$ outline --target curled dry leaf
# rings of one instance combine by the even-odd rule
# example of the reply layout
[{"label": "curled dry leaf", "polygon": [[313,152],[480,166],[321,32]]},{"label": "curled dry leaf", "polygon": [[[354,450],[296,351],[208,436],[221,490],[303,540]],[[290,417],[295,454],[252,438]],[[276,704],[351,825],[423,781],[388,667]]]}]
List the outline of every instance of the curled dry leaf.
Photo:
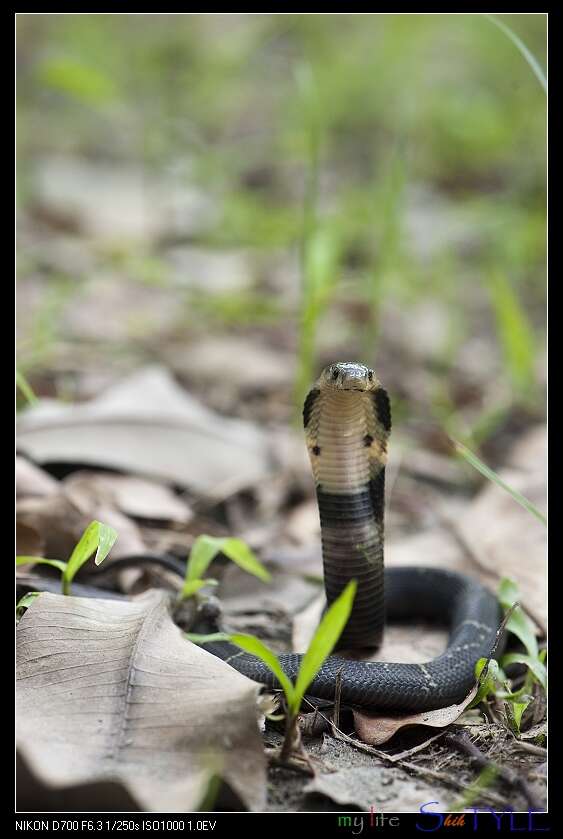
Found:
[{"label": "curled dry leaf", "polygon": [[70,405],[44,399],[23,413],[18,428],[18,438],[22,451],[28,452],[39,462],[55,461],[97,467],[109,467],[166,481],[216,499],[224,498],[241,488],[250,486],[269,477],[273,470],[275,449],[266,433],[249,422],[225,418],[211,411],[181,388],[163,367],[154,366],[139,371],[89,402]]},{"label": "curled dry leaf", "polygon": [[382,714],[368,714],[363,711],[354,710],[354,724],[356,732],[363,742],[375,746],[379,746],[391,739],[399,730],[418,725],[422,725],[437,728],[442,728],[456,721],[476,695],[477,687],[475,687],[461,703],[436,710],[417,713],[391,716]]},{"label": "curled dry leaf", "polygon": [[145,811],[189,811],[199,806],[202,794],[212,774],[220,774],[249,809],[262,809],[265,799],[265,765],[257,721],[258,685],[185,639],[169,615],[167,596],[153,591],[132,603],[42,594],[27,611],[17,627],[17,738],[19,751],[36,778],[46,787],[60,788],[112,780],[120,783]]}]

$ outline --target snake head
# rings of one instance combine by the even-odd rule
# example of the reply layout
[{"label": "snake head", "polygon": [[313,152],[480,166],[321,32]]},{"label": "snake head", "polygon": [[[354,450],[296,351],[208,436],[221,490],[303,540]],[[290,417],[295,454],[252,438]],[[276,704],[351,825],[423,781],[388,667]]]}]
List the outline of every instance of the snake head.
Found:
[{"label": "snake head", "polygon": [[322,389],[331,390],[348,391],[352,390],[361,391],[368,391],[375,390],[380,384],[373,370],[359,363],[351,362],[339,362],[330,365],[324,369],[320,377],[319,383]]}]

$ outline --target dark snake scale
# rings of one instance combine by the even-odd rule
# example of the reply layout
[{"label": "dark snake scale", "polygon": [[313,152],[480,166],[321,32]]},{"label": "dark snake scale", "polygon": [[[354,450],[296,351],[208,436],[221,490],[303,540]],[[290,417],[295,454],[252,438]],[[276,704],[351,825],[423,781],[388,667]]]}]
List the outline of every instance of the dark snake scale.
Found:
[{"label": "dark snake scale", "polygon": [[[316,488],[321,526],[324,578],[327,602],[330,606],[351,579],[357,579],[357,591],[351,615],[338,644],[340,650],[376,648],[381,644],[386,619],[411,623],[416,619],[440,621],[451,628],[446,651],[425,664],[409,663],[365,662],[330,655],[307,690],[308,695],[333,700],[337,675],[341,673],[341,700],[349,704],[396,712],[416,712],[439,708],[463,701],[475,683],[475,661],[493,655],[502,612],[494,595],[477,581],[458,573],[434,568],[412,567],[384,569],[384,487],[388,437],[392,426],[388,395],[371,369],[356,363],[337,363],[325,369],[305,400],[303,413],[305,432]],[[206,643],[203,647],[249,677],[270,687],[279,687],[277,680],[261,660],[226,641]],[[294,681],[303,657],[295,653],[278,656],[283,670]]]}]

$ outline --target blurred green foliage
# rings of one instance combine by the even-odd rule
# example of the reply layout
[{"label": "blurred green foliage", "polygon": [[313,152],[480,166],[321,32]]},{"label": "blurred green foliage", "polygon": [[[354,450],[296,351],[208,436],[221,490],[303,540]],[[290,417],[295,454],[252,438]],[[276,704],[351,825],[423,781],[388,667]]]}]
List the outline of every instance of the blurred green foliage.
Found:
[{"label": "blurred green foliage", "polygon": [[[73,14],[18,15],[18,130],[21,202],[24,208],[33,197],[33,161],[50,152],[112,162],[137,161],[156,175],[185,160],[190,182],[203,189],[218,205],[218,219],[200,235],[198,244],[217,248],[233,246],[300,254],[301,297],[296,310],[255,287],[237,299],[193,297],[189,307],[195,322],[208,315],[210,326],[238,323],[260,327],[291,317],[299,356],[296,405],[320,363],[319,336],[330,311],[342,312],[343,303],[355,302],[369,314],[351,329],[367,363],[373,363],[386,339],[386,313],[391,305],[407,312],[421,302],[438,301],[449,312],[449,338],[434,362],[452,371],[466,338],[487,327],[495,336],[513,401],[544,411],[536,373],[545,337],[546,98],[529,64],[509,36],[483,14],[350,14],[345,15],[253,14],[135,15]],[[407,211],[408,195],[421,185],[453,210],[477,245],[457,245],[438,220],[428,232],[438,243],[423,261],[413,248]],[[542,68],[546,61],[546,15],[517,13],[499,19],[529,50]],[[137,259],[139,281],[166,284],[168,278],[156,252]],[[497,405],[489,406],[481,428],[506,407],[504,394]]]}]

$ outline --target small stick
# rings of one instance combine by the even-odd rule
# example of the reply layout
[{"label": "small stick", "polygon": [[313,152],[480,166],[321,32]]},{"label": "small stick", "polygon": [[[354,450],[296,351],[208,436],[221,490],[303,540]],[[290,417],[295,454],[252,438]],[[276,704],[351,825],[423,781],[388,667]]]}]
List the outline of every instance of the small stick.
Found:
[{"label": "small stick", "polygon": [[523,741],[515,739],[514,740],[514,745],[518,748],[531,754],[537,755],[545,758],[547,755],[547,749],[537,745]]},{"label": "small stick", "polygon": [[445,740],[449,745],[470,758],[470,761],[478,767],[485,768],[493,767],[496,771],[498,777],[510,786],[519,790],[525,798],[531,809],[538,810],[542,810],[542,805],[537,798],[524,779],[515,772],[504,767],[500,766],[483,754],[477,746],[469,740],[465,732],[460,731],[456,732],[451,732],[446,735]]}]

